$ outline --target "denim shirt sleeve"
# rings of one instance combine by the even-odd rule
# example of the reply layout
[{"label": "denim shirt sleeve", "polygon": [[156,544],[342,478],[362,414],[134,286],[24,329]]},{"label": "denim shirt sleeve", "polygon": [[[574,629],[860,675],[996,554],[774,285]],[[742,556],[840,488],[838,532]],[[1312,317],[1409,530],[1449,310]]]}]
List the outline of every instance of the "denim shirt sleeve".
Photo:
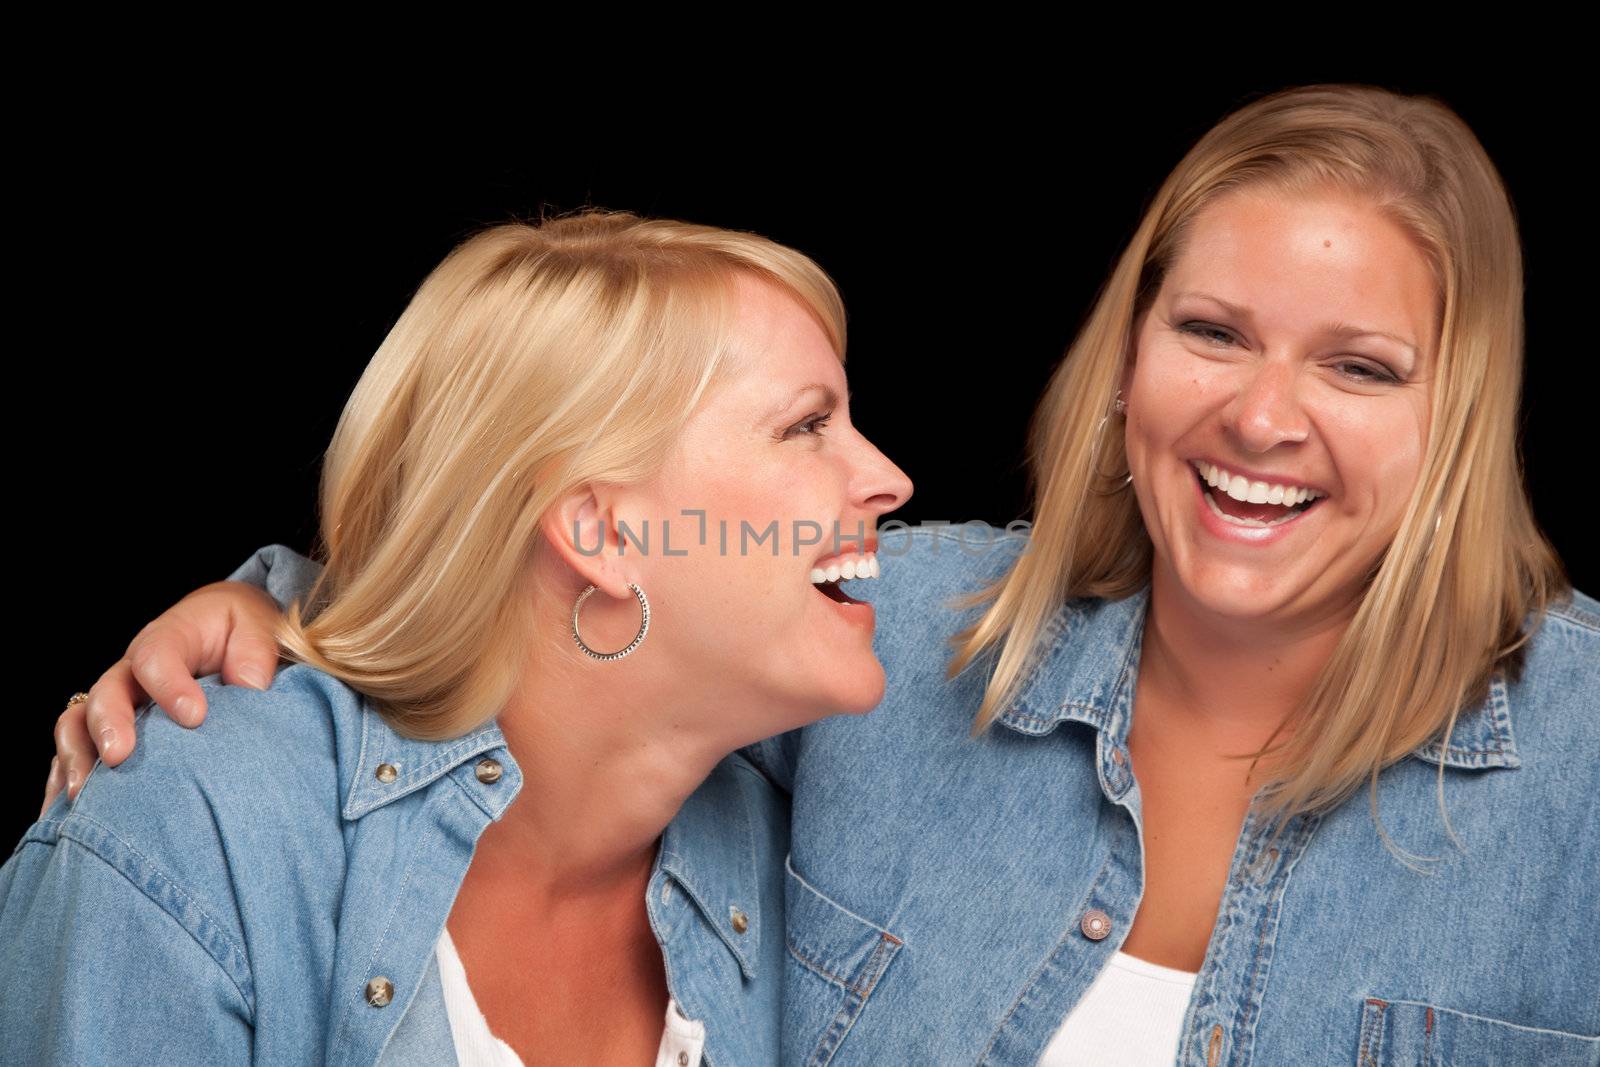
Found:
[{"label": "denim shirt sleeve", "polygon": [[167,893],[174,904],[182,894],[164,875],[124,846],[119,864],[103,852],[118,843],[109,830],[97,841],[92,826],[79,824],[84,834],[66,828],[66,806],[58,799],[49,816],[31,828],[0,875],[0,1062],[20,1064],[204,1062],[245,1063],[251,1058],[252,1036],[248,1006],[237,984],[187,928],[146,892]]},{"label": "denim shirt sleeve", "polygon": [[272,597],[283,611],[292,600],[306,598],[321,569],[320,565],[279,543],[260,548],[226,579],[243,582],[260,587]]}]

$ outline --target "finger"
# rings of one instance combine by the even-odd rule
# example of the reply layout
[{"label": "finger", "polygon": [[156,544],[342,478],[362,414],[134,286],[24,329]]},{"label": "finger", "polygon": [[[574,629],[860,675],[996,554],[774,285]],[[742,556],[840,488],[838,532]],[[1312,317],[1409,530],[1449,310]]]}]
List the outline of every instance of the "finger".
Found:
[{"label": "finger", "polygon": [[68,706],[58,718],[54,733],[58,758],[61,762],[69,799],[75,799],[97,757],[95,747],[87,729],[84,702]]},{"label": "finger", "polygon": [[225,683],[263,689],[270,685],[279,663],[279,648],[275,633],[276,625],[281,617],[277,603],[263,592],[252,587],[246,587],[248,598],[233,605],[231,612],[231,628],[225,648],[221,676]]},{"label": "finger", "polygon": [[275,674],[279,658],[276,640],[270,636],[263,640],[251,633],[236,629],[228,642],[221,674],[225,683],[266,690]]},{"label": "finger", "polygon": [[61,764],[58,757],[52,757],[50,768],[46,783],[43,803],[41,807],[39,817],[42,818],[51,805],[56,795],[60,793],[64,783],[62,779]]},{"label": "finger", "polygon": [[[134,683],[175,721],[187,727],[199,726],[206,713],[206,697],[186,664],[199,661],[204,650],[195,645],[186,628],[174,625],[146,629],[130,646],[127,658]],[[131,705],[128,718],[131,723]]]},{"label": "finger", "polygon": [[134,740],[134,723],[136,707],[147,698],[133,676],[131,665],[125,658],[107,670],[91,688],[85,706],[85,728],[101,759],[111,766],[117,765],[131,753]]}]

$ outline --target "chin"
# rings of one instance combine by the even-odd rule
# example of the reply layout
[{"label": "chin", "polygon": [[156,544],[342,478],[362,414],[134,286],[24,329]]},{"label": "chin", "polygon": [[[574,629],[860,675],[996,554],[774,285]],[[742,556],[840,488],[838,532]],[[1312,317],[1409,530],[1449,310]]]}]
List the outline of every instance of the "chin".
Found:
[{"label": "chin", "polygon": [[1180,576],[1180,582],[1187,596],[1203,609],[1220,617],[1243,620],[1271,615],[1294,600],[1294,592],[1281,577],[1266,576],[1254,571],[1243,573],[1218,568],[1205,574]]},{"label": "chin", "polygon": [[830,702],[838,714],[851,715],[864,715],[876,708],[883,698],[886,688],[886,678],[882,665],[873,657],[870,668],[853,669],[848,676],[849,685]]}]

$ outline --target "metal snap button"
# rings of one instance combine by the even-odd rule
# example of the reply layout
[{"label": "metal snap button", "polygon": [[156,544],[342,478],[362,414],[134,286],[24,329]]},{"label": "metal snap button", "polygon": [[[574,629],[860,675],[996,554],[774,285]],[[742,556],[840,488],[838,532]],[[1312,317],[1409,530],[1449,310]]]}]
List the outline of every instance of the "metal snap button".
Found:
[{"label": "metal snap button", "polygon": [[1110,917],[1103,911],[1099,909],[1089,909],[1082,917],[1080,924],[1081,931],[1088,938],[1095,941],[1103,940],[1111,932],[1112,924]]},{"label": "metal snap button", "polygon": [[385,977],[379,976],[370,980],[366,985],[365,996],[369,1005],[379,1008],[387,1006],[393,1000],[394,987],[391,981]]},{"label": "metal snap button", "polygon": [[736,907],[731,907],[731,923],[736,932],[742,934],[746,932],[748,928],[748,917],[743,911]]},{"label": "metal snap button", "polygon": [[395,764],[387,763],[381,763],[376,769],[375,775],[378,781],[385,784],[390,784],[397,780],[398,776],[398,769]]},{"label": "metal snap button", "polygon": [[484,758],[476,764],[475,772],[478,780],[486,784],[492,784],[499,781],[502,776],[503,770],[502,765],[496,760],[492,758]]},{"label": "metal snap button", "polygon": [[677,1063],[682,1067],[687,1067],[689,1061],[689,1057],[687,1051],[680,1050],[677,1056]]},{"label": "metal snap button", "polygon": [[1118,766],[1124,766],[1126,762],[1126,758],[1120,747],[1112,750],[1112,761]]},{"label": "metal snap button", "polygon": [[1257,861],[1256,880],[1260,883],[1264,883],[1269,880],[1278,862],[1280,855],[1278,849],[1272,848]]}]

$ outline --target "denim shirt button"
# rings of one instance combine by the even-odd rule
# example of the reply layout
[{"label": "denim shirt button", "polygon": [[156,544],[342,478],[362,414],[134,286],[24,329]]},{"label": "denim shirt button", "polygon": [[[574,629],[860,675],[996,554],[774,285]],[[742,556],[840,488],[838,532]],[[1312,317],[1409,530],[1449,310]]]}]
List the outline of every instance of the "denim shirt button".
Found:
[{"label": "denim shirt button", "polygon": [[398,769],[395,764],[387,763],[381,763],[376,769],[375,776],[380,783],[389,784],[397,780],[398,776]]},{"label": "denim shirt button", "polygon": [[1126,758],[1121,748],[1117,748],[1112,751],[1111,757],[1114,763],[1119,767],[1124,766],[1126,762]]},{"label": "denim shirt button", "polygon": [[1112,925],[1110,917],[1103,911],[1099,909],[1090,909],[1084,913],[1080,923],[1080,927],[1084,935],[1091,940],[1096,941],[1102,940],[1110,934]]},{"label": "denim shirt button", "polygon": [[1278,862],[1280,854],[1277,848],[1271,848],[1258,862],[1256,877],[1257,882],[1264,883],[1269,880]]},{"label": "denim shirt button", "polygon": [[390,1004],[393,998],[394,987],[391,981],[385,977],[379,976],[370,980],[367,984],[365,994],[367,1002],[374,1007],[381,1008]]},{"label": "denim shirt button", "polygon": [[736,907],[730,909],[731,922],[735,931],[742,934],[748,929],[748,917],[743,911]]},{"label": "denim shirt button", "polygon": [[477,779],[481,782],[487,784],[492,784],[500,780],[503,770],[502,765],[496,760],[492,758],[485,758],[476,765],[475,771]]}]

